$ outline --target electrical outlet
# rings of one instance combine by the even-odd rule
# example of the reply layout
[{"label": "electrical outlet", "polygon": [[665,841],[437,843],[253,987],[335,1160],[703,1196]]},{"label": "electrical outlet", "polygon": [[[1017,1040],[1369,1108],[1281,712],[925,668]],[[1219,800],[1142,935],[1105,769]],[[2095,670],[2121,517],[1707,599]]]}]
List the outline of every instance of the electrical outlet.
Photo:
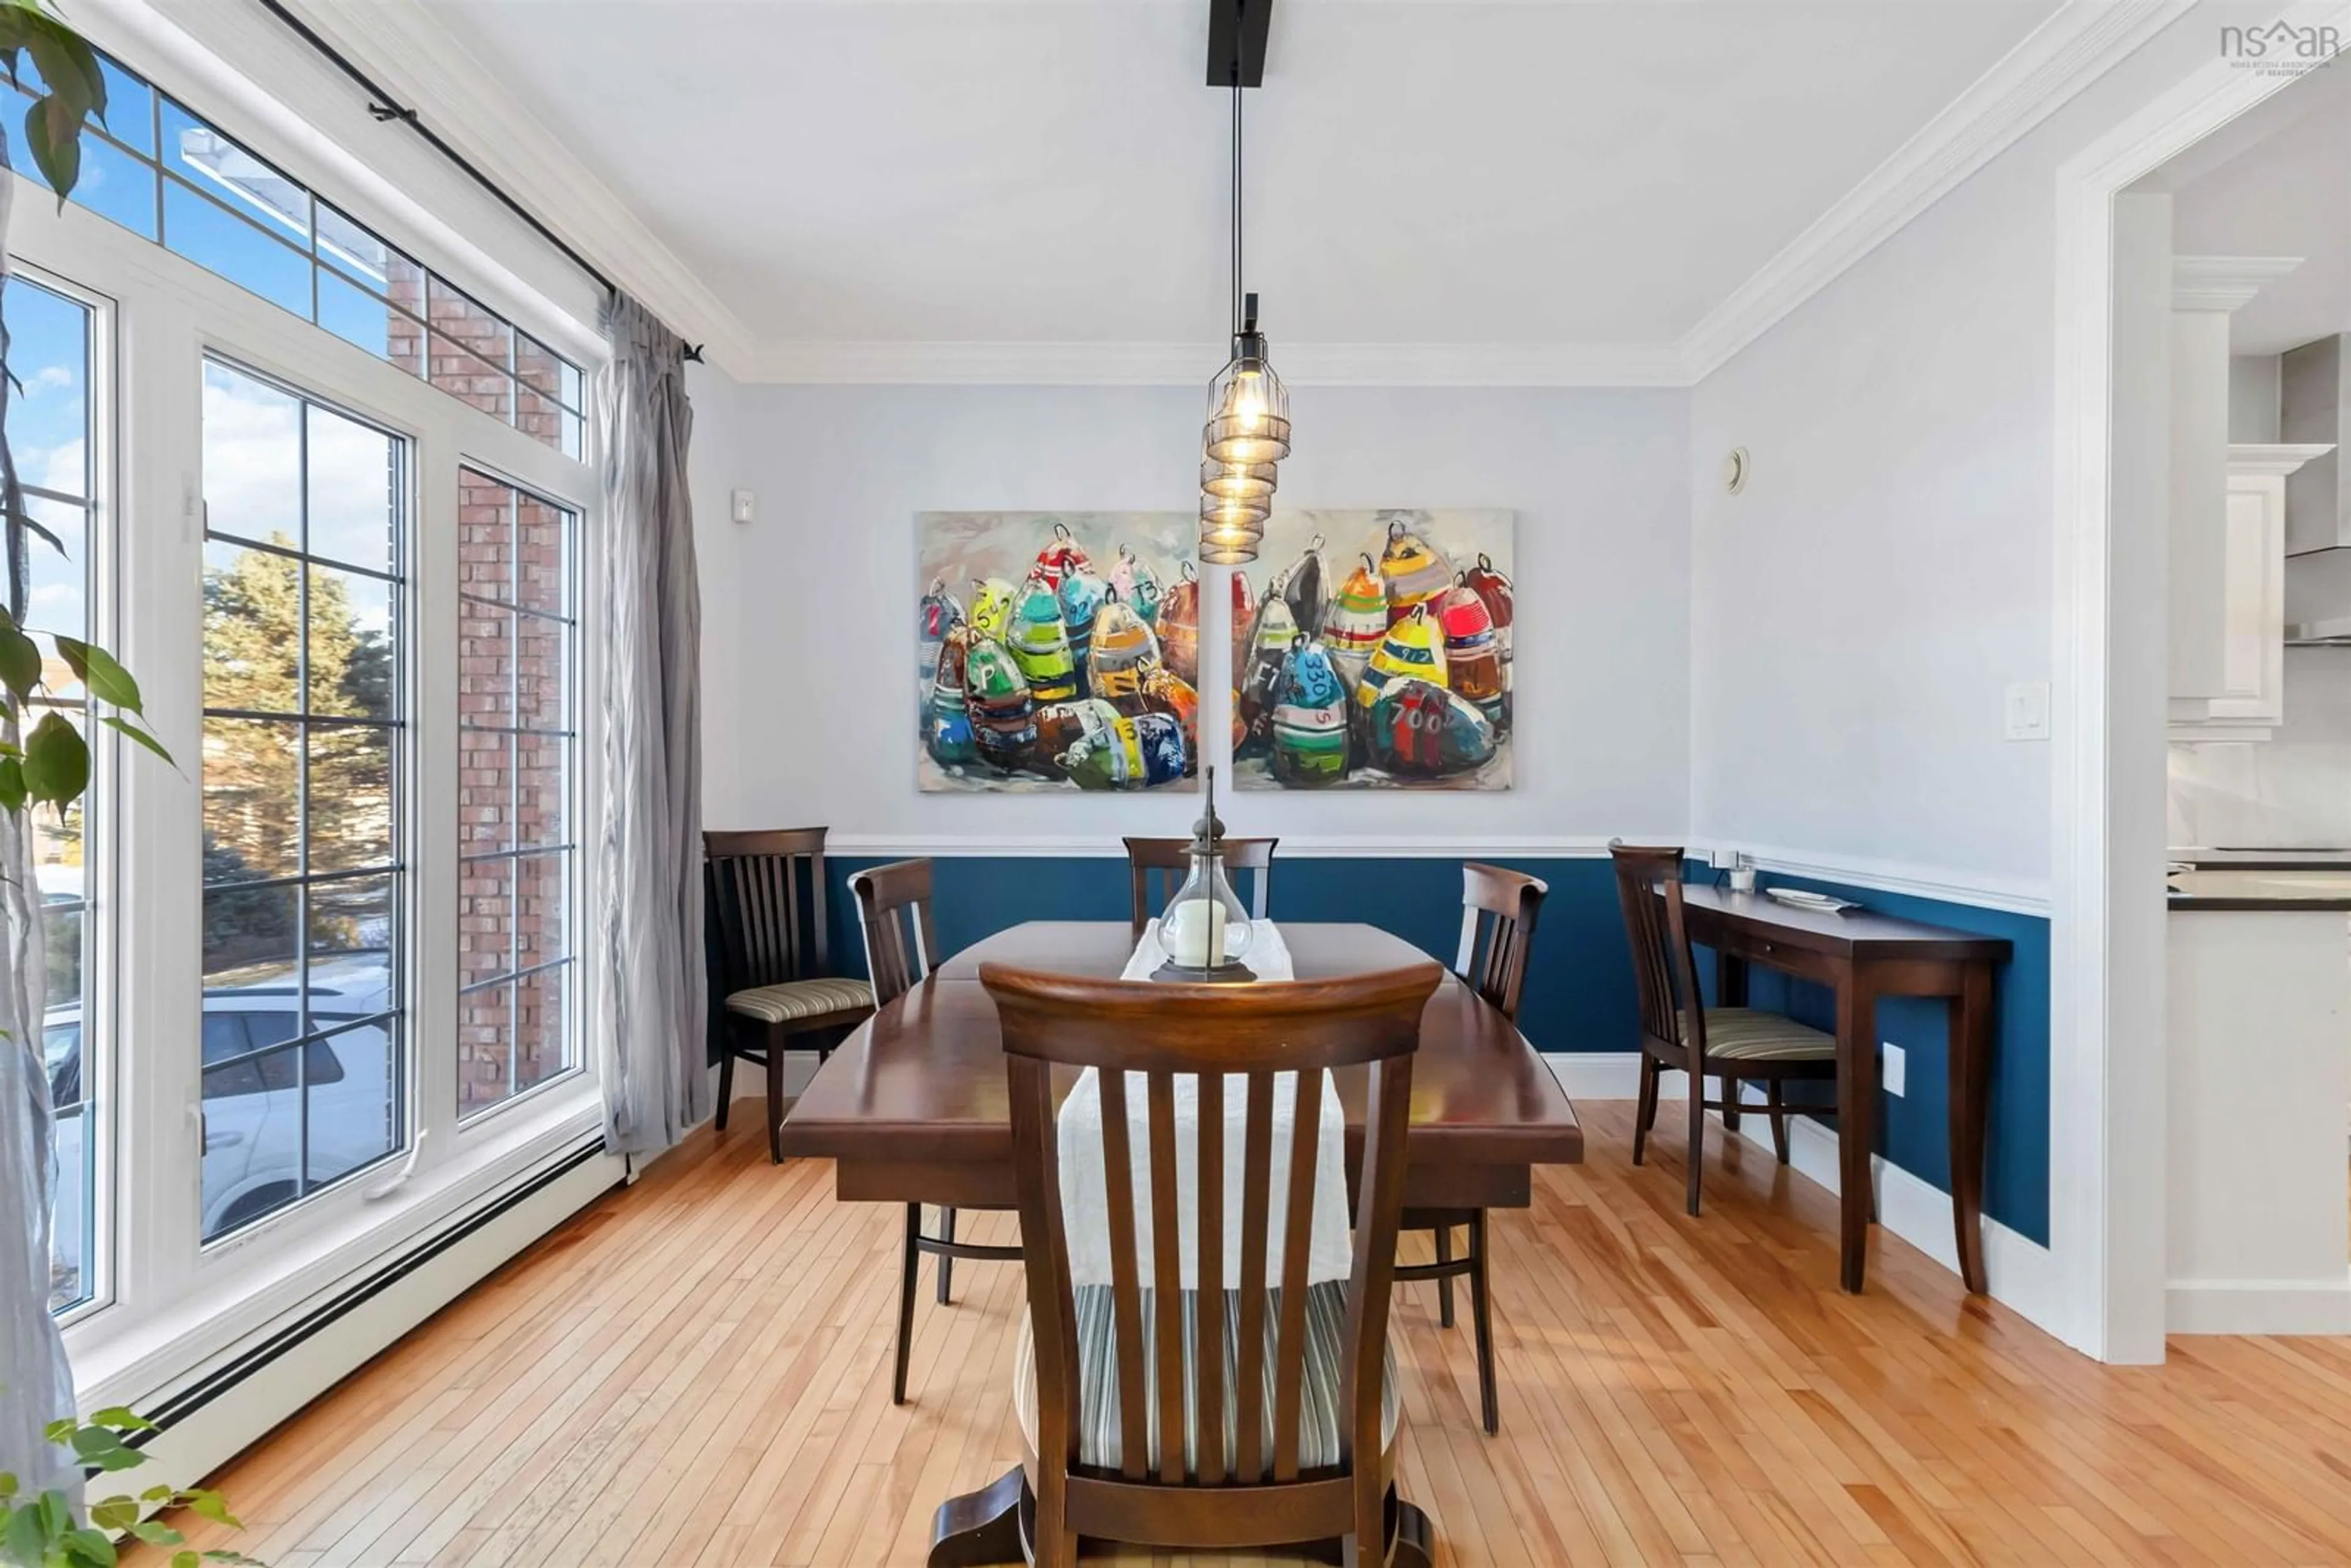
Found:
[{"label": "electrical outlet", "polygon": [[1902,1047],[1891,1041],[1883,1041],[1881,1045],[1881,1083],[1886,1092],[1898,1097],[1906,1092],[1906,1055]]}]

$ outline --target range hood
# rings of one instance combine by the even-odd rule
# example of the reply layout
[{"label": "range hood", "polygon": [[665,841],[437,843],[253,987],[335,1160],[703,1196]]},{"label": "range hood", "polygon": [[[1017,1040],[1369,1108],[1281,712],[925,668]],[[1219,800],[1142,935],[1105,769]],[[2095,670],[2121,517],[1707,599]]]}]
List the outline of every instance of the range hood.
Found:
[{"label": "range hood", "polygon": [[2288,646],[2351,646],[2351,464],[2345,461],[2344,447],[2351,438],[2351,353],[2339,334],[2307,344],[2282,355],[2279,385],[2280,439],[2286,444],[2331,444],[2335,449],[2309,460],[2286,478],[2285,641]]}]

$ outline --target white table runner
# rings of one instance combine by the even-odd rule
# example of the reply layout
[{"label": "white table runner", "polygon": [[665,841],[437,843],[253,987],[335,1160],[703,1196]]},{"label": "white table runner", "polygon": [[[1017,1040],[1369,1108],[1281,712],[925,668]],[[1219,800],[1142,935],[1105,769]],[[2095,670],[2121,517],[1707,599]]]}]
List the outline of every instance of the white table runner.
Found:
[{"label": "white table runner", "polygon": [[[1059,1112],[1057,1129],[1062,1203],[1073,1286],[1109,1285],[1112,1280],[1099,1076],[1094,1069],[1085,1070]],[[1344,1122],[1335,1090],[1325,1073],[1319,1112],[1308,1282],[1348,1279],[1353,1262],[1344,1164]],[[1182,1288],[1197,1289],[1198,1079],[1181,1073],[1175,1080],[1176,1193]],[[1238,1288],[1241,1271],[1247,1085],[1238,1076],[1228,1076],[1225,1085],[1223,1281],[1227,1289]],[[1297,1072],[1275,1075],[1270,1146],[1274,1199],[1267,1216],[1267,1282],[1278,1286],[1286,1232],[1286,1190],[1299,1094]],[[1146,1077],[1129,1072],[1126,1092],[1139,1281],[1148,1290],[1155,1281]],[[1291,958],[1273,922],[1255,920],[1248,963],[1262,980],[1286,981],[1295,977]],[[1152,923],[1122,976],[1129,980],[1145,978],[1165,960]]]}]

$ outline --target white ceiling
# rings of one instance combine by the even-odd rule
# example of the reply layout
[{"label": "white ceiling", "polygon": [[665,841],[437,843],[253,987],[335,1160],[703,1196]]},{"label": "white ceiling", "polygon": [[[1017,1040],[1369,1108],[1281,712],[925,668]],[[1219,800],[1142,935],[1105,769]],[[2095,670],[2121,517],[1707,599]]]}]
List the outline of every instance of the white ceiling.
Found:
[{"label": "white ceiling", "polygon": [[2231,317],[2231,348],[2241,354],[2273,354],[2327,335],[2351,331],[2351,73],[2324,69],[2303,78],[2151,177],[2147,184],[2174,191],[2174,247],[2181,255],[2303,257],[2302,267],[2267,287]]},{"label": "white ceiling", "polygon": [[[1202,0],[435,0],[432,11],[528,110],[579,154],[767,349],[806,343],[1191,343],[1217,338],[1227,314],[1227,95],[1204,86],[1206,6]],[[1908,0],[1816,4],[1493,3],[1489,0],[1279,0],[1264,90],[1248,95],[1249,269],[1277,350],[1292,344],[1669,344],[1677,342],[2053,14],[2055,0]]]}]

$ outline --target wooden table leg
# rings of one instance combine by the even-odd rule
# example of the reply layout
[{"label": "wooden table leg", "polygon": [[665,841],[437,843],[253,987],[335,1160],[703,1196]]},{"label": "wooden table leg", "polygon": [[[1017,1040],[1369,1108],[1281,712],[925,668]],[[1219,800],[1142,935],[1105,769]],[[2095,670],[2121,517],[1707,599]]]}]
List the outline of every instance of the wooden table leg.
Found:
[{"label": "wooden table leg", "polygon": [[1879,1076],[1875,1038],[1874,997],[1865,974],[1849,974],[1837,990],[1837,1110],[1840,1179],[1840,1267],[1842,1288],[1854,1294],[1863,1291],[1870,1226],[1873,1218],[1872,1159]]},{"label": "wooden table leg", "polygon": [[1960,994],[1950,1002],[1948,1053],[1950,1184],[1959,1269],[1968,1291],[1981,1294],[1988,1291],[1982,1239],[1981,1207],[1992,1027],[1992,978],[1989,964],[1965,965]]},{"label": "wooden table leg", "polygon": [[1749,994],[1749,965],[1747,959],[1718,947],[1716,954],[1716,1007],[1743,1007],[1747,1005]]},{"label": "wooden table leg", "polygon": [[[1748,960],[1719,947],[1716,951],[1716,1006],[1724,1008],[1743,1007],[1748,1004],[1750,971]],[[1737,1079],[1722,1078],[1722,1120],[1726,1131],[1734,1134],[1740,1133],[1741,1088]]]},{"label": "wooden table leg", "polygon": [[935,1510],[932,1542],[927,1558],[928,1568],[979,1568],[983,1565],[1021,1564],[1026,1561],[1020,1516],[1026,1487],[1023,1469],[1017,1465],[986,1489],[949,1499]]}]

